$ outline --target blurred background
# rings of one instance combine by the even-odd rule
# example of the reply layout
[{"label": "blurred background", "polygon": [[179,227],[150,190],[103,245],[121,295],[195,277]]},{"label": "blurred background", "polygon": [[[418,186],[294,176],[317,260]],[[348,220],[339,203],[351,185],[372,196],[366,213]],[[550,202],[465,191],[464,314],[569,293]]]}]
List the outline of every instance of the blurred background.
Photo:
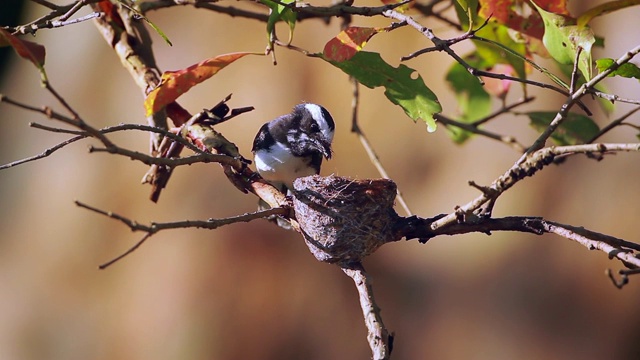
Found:
[{"label": "blurred background", "polygon": [[[139,184],[147,166],[121,157],[86,152],[93,140],[74,143],[43,160],[0,171],[0,359],[367,359],[371,357],[356,290],[339,268],[315,261],[299,235],[262,220],[228,226],[215,230],[175,230],[158,233],[133,254],[103,271],[96,267],[127,250],[142,237],[117,222],[74,206],[74,199],[145,223],[226,217],[256,210],[256,197],[237,192],[214,163],[178,168],[156,205],[148,200],[150,188]],[[396,335],[393,359],[640,359],[640,281],[635,277],[622,291],[613,287],[604,270],[619,270],[620,265],[563,238],[515,233],[497,233],[435,238],[423,246],[414,240],[388,244],[365,260],[386,326]],[[323,173],[365,179],[379,177],[355,135],[350,133],[351,87],[347,76],[327,63],[279,47],[275,67],[269,57],[245,57],[183,96],[179,102],[192,113],[211,106],[232,92],[231,107],[255,106],[256,110],[217,127],[249,157],[253,137],[260,125],[303,101],[322,103],[336,118],[335,157],[323,166]],[[383,89],[361,89],[360,124],[415,213],[426,218],[449,211],[479,195],[467,182],[489,184],[520,156],[511,147],[477,136],[461,147],[452,143],[443,127],[431,135],[384,98]],[[637,242],[640,205],[638,153],[620,153],[598,162],[578,156],[523,181],[498,200],[494,216],[531,215],[578,226]],[[47,46],[46,70],[55,88],[93,126],[102,127],[123,123],[145,123],[141,92],[90,21],[53,30],[40,30],[32,40]],[[266,45],[265,24],[184,6],[147,14],[175,44],[170,48],[153,32],[157,62],[162,70],[177,70],[216,55],[239,51],[262,51]],[[29,122],[60,126],[37,114],[0,103],[0,164],[35,155],[67,138],[28,127]],[[63,110],[40,85],[36,68],[11,53],[1,70],[0,93],[37,107],[46,105]],[[637,6],[599,18],[592,25],[607,41],[594,57],[618,57],[637,44],[639,29]],[[443,54],[432,53],[407,62],[439,97],[446,115],[456,116],[456,102],[443,77],[453,60]],[[374,37],[367,46],[396,67],[401,56],[432,44],[412,29],[404,28]],[[293,44],[317,53],[339,30],[338,20],[326,25],[316,20],[298,23]],[[525,117],[507,116],[493,122],[487,128],[529,143],[537,136]],[[556,111],[564,99],[551,92],[530,88],[537,100],[524,109]],[[149,136],[135,131],[112,136],[118,145],[146,152]],[[638,98],[640,87],[637,81],[607,80],[610,91],[626,98]],[[26,1],[19,25],[46,14],[46,8]],[[603,141],[636,142],[635,133],[628,128],[612,131]],[[455,35],[445,24],[416,17],[443,39]],[[610,118],[598,111],[594,118],[601,126],[632,108],[619,103]],[[385,19],[355,18],[354,25],[387,26]],[[600,2],[586,1],[573,4],[574,15]],[[515,86],[507,101],[516,101],[522,95]],[[455,47],[460,55],[471,49],[468,43]],[[234,2],[223,5],[258,7]],[[286,39],[286,28],[280,27],[280,36]],[[379,5],[371,0],[357,5]]]}]

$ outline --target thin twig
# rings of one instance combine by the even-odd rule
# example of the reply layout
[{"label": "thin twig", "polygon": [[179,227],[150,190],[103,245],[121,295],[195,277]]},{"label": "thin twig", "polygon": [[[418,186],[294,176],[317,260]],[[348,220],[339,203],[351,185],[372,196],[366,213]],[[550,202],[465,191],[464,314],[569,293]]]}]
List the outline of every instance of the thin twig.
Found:
[{"label": "thin twig", "polygon": [[[109,149],[115,146],[108,138],[97,129],[87,124],[71,106],[67,102],[52,86],[47,80],[45,83],[45,87],[58,101],[63,107],[73,115],[73,118],[69,118],[64,116],[59,115],[55,119],[76,127],[88,133],[103,143],[105,147]],[[50,108],[46,107],[39,112],[41,112],[51,118],[54,113]]]},{"label": "thin twig", "polygon": [[[632,251],[610,243],[602,238],[608,238],[617,239],[606,235],[593,232],[584,229],[552,222],[545,222],[545,231],[556,234],[578,243],[590,250],[599,250],[606,253],[611,258],[615,258],[619,260],[627,266],[631,266],[636,268],[640,267],[640,258]],[[637,252],[637,244],[635,244],[635,249]]]},{"label": "thin twig", "polygon": [[29,157],[14,161],[0,166],[0,170],[6,169],[44,158],[49,156],[56,151],[85,137],[75,137],[70,139],[69,139],[44,150],[42,153]]},{"label": "thin twig", "polygon": [[574,93],[579,77],[579,59],[583,49],[579,46],[577,49],[575,58],[571,75],[569,93],[572,94]]},{"label": "thin twig", "polygon": [[[442,40],[442,42],[434,42],[437,46],[422,49],[410,54],[406,56],[401,57],[401,61],[406,61],[427,53],[437,51],[447,51],[444,47],[449,47],[457,43],[474,37],[476,32],[477,32],[486,26],[491,18],[487,18],[477,29],[471,29],[465,33],[459,36],[450,39]],[[427,29],[423,27],[417,28],[418,23],[412,20],[413,21],[404,21],[424,34],[430,34],[428,37],[433,41],[433,39],[429,36],[433,34],[433,38],[436,38],[431,31],[425,32]]]},{"label": "thin twig", "polygon": [[101,270],[103,270],[117,262],[132,253],[136,250],[143,244],[152,236],[153,236],[153,233],[147,233],[133,246],[126,251],[120,255],[107,262],[100,265],[97,267]]},{"label": "thin twig", "polygon": [[433,0],[426,4],[419,3],[417,1],[413,3],[412,8],[418,11],[423,15],[428,17],[431,16],[445,23],[453,28],[458,30],[462,30],[462,27],[459,22],[453,21],[449,19],[442,15],[452,4],[451,2],[446,2],[447,6],[442,9],[437,10],[439,11],[434,10],[434,6],[442,2],[441,0]]},{"label": "thin twig", "polygon": [[457,127],[463,130],[489,138],[503,143],[513,148],[517,151],[521,153],[525,151],[526,147],[517,141],[514,137],[510,136],[500,135],[477,127],[472,124],[463,123],[449,118],[439,113],[434,115],[434,119],[443,124],[447,126],[452,126]]},{"label": "thin twig", "polygon": [[[569,92],[561,88],[548,84],[528,79],[524,79],[504,74],[493,73],[491,72],[477,69],[471,66],[465,62],[460,64],[466,67],[469,72],[475,76],[492,78],[496,79],[513,81],[542,88],[551,90],[568,97],[571,96]],[[581,103],[577,102],[581,107],[588,115],[592,114],[586,106],[580,105]]]},{"label": "thin twig", "polygon": [[257,20],[263,22],[267,22],[269,18],[269,15],[263,12],[255,12],[238,8],[231,6],[221,6],[216,4],[208,3],[204,3],[196,2],[194,6],[196,8],[200,8],[213,11],[221,14],[225,14],[234,17],[239,17],[249,19]]},{"label": "thin twig", "polygon": [[536,98],[534,97],[526,97],[510,105],[502,107],[501,109],[483,118],[474,121],[469,124],[473,126],[478,126],[483,124],[493,119],[502,114],[509,112],[515,108],[532,101]]},{"label": "thin twig", "polygon": [[[390,179],[389,175],[388,175],[375,151],[369,142],[366,136],[358,124],[359,94],[359,84],[356,79],[352,79],[353,86],[352,107],[352,121],[351,132],[356,133],[371,162],[376,168],[382,177],[386,179]],[[408,216],[413,215],[401,192],[398,187],[396,191],[396,197],[399,203]]]},{"label": "thin twig", "polygon": [[221,219],[195,220],[161,223],[152,223],[148,225],[141,224],[131,219],[113,212],[100,209],[75,200],[75,204],[80,207],[110,218],[117,220],[129,227],[133,231],[139,231],[146,232],[142,239],[124,253],[115,258],[110,261],[99,266],[100,269],[104,269],[135,251],[148,239],[156,233],[163,230],[174,229],[194,228],[215,229],[227,225],[240,222],[249,222],[256,219],[265,218],[274,215],[284,215],[288,214],[289,209],[279,208],[273,208]]},{"label": "thin twig", "polygon": [[497,41],[481,37],[475,35],[471,38],[474,40],[485,42],[493,45],[497,47],[502,51],[504,51],[525,62],[532,66],[536,70],[545,75],[560,87],[568,90],[570,86],[566,84],[567,83],[554,74],[531,59],[524,56],[513,49]]},{"label": "thin twig", "polygon": [[25,34],[30,32],[30,28],[31,30],[34,25],[37,29],[38,24],[44,23],[62,15],[71,9],[76,4],[74,3],[60,6],[56,5],[44,0],[31,0],[52,10],[48,13],[24,25],[13,28],[13,32]]},{"label": "thin twig", "polygon": [[[145,125],[133,124],[122,124],[97,130],[94,130],[102,136],[108,133],[129,130],[135,130],[161,134],[187,147],[200,156],[207,158],[206,162],[217,162],[218,157],[223,155],[210,156],[195,146],[185,139],[166,130],[159,128]],[[48,157],[56,151],[79,140],[89,137],[96,137],[93,132],[90,132],[85,129],[78,131],[50,127],[35,123],[30,123],[32,127],[47,131],[72,134],[76,136],[46,149],[40,154],[16,161],[0,166],[0,170],[12,167],[43,158]],[[104,151],[129,156],[146,164],[155,164],[166,163],[163,165],[172,166],[188,165],[200,161],[196,158],[192,158],[186,162],[178,161],[173,161],[173,159],[167,159],[158,161],[156,157],[149,156],[141,153],[123,149],[110,142],[111,146],[104,149],[93,149],[93,151]],[[71,125],[79,127],[78,122],[54,111],[46,107],[42,108],[37,108],[11,99],[5,96],[0,96],[0,102],[5,102],[17,107],[30,111],[41,113],[52,119],[58,120]]]},{"label": "thin twig", "polygon": [[29,0],[31,1],[38,4],[46,7],[52,10],[55,10],[59,8],[60,6],[57,5],[45,0]]},{"label": "thin twig", "polygon": [[592,143],[605,134],[614,128],[622,124],[624,120],[625,120],[635,113],[640,110],[640,107],[637,107],[618,118],[613,121],[601,129],[598,134],[597,134],[593,137],[584,143]]},{"label": "thin twig", "polygon": [[623,98],[617,95],[613,94],[609,94],[593,89],[588,89],[587,91],[591,94],[607,100],[613,103],[617,102],[628,103],[638,105],[640,105],[640,100]]},{"label": "thin twig", "polygon": [[522,157],[518,160],[516,164],[520,164],[526,161],[527,156],[536,151],[542,148],[547,140],[566,119],[570,109],[576,103],[600,82],[606,78],[610,74],[617,69],[623,64],[628,62],[636,55],[640,52],[640,45],[627,52],[613,63],[609,68],[600,73],[584,84],[571,95],[562,106],[556,116],[545,130],[536,140]]},{"label": "thin twig", "polygon": [[[474,36],[473,31],[451,40],[443,40],[436,36],[431,29],[422,25],[409,16],[392,10],[387,10],[382,13],[383,16],[404,22],[418,31],[434,43],[435,47],[429,49],[429,51],[444,51],[455,60],[462,65],[473,75],[477,77],[481,84],[485,84],[481,77],[486,77],[517,82],[552,90],[566,96],[571,96],[566,90],[549,84],[539,82],[528,79],[524,79],[503,74],[498,74],[480,70],[472,66],[457,54],[450,48],[450,44],[470,38]],[[588,115],[592,113],[583,105],[578,103]],[[404,60],[408,59],[405,56]]]},{"label": "thin twig", "polygon": [[30,122],[28,125],[33,128],[55,133],[60,133],[74,135],[82,135],[82,137],[90,136],[85,132],[80,130],[73,130],[54,127],[52,127],[33,122]]},{"label": "thin twig", "polygon": [[105,14],[98,12],[94,12],[87,15],[81,17],[68,20],[64,21],[54,20],[44,20],[33,24],[20,26],[16,28],[15,32],[22,34],[35,34],[38,30],[43,29],[47,29],[58,28],[83,22],[89,20],[101,17]]},{"label": "thin twig", "polygon": [[550,147],[538,150],[525,157],[525,161],[516,163],[503,174],[486,187],[489,191],[484,191],[481,195],[464,205],[458,207],[459,211],[451,213],[442,217],[430,224],[431,229],[435,230],[441,227],[447,226],[458,221],[458,213],[472,214],[489,201],[495,201],[500,195],[523,179],[534,174],[553,162],[553,159],[557,156],[568,156],[578,154],[600,153],[622,151],[640,151],[640,144],[591,144],[564,146]]},{"label": "thin twig", "polygon": [[607,275],[612,282],[612,283],[616,288],[621,289],[629,283],[628,276],[625,274],[620,274],[622,275],[620,281],[616,280],[611,269],[607,269],[606,272]]},{"label": "thin twig", "polygon": [[225,155],[202,152],[191,156],[174,158],[155,157],[139,152],[119,147],[114,145],[114,146],[107,148],[99,148],[91,146],[89,148],[89,152],[116,154],[127,157],[133,160],[137,160],[147,165],[161,165],[171,167],[190,165],[198,163],[206,163],[215,162],[224,165],[228,165],[234,168],[243,168],[243,163],[241,160]]},{"label": "thin twig", "polygon": [[75,5],[59,18],[59,20],[64,22],[83,7],[90,3],[94,3],[100,0],[78,0]]}]

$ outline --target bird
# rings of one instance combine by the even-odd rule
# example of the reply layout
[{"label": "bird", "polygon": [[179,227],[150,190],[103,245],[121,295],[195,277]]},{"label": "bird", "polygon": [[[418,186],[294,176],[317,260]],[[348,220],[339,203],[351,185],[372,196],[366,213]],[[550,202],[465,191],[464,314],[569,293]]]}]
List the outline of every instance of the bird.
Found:
[{"label": "bird", "polygon": [[259,130],[254,140],[252,150],[257,171],[264,179],[286,194],[293,188],[293,182],[296,178],[319,174],[323,158],[330,159],[332,155],[332,145],[335,129],[335,122],[327,109],[320,105],[311,103],[302,103],[293,107],[292,112],[278,117],[264,124]]}]

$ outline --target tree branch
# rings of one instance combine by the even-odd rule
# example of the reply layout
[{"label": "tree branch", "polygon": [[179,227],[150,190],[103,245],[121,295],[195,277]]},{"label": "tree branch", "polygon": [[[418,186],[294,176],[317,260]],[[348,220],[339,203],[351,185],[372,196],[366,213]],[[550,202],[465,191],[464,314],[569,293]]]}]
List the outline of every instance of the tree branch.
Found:
[{"label": "tree branch", "polygon": [[152,222],[150,225],[141,224],[136,221],[110,211],[105,211],[75,200],[75,204],[80,207],[110,218],[117,220],[129,227],[133,231],[141,231],[147,233],[135,245],[124,253],[108,262],[99,266],[100,269],[104,269],[130,254],[140,247],[143,243],[156,233],[163,230],[192,228],[215,229],[223,226],[241,222],[249,222],[256,219],[264,218],[275,215],[287,215],[289,210],[284,208],[274,208],[220,219],[196,220],[189,220],[173,222],[159,223]]},{"label": "tree branch", "polygon": [[[329,20],[333,17],[345,17],[355,15],[370,17],[380,15],[385,11],[395,9],[408,3],[413,0],[405,0],[398,3],[375,7],[352,7],[350,3],[344,2],[329,6],[313,6],[307,3],[297,2],[291,4],[287,4],[274,0],[275,3],[288,7],[293,11],[297,13],[297,20],[300,21],[308,19],[325,19]],[[218,0],[202,1],[189,1],[163,0],[150,2],[146,1],[139,4],[138,7],[139,12],[143,14],[149,11],[161,9],[176,6],[193,6],[196,8],[202,8],[229,15],[235,17],[242,17],[267,22],[269,17],[267,13],[254,12],[231,7],[226,7],[213,4]]]},{"label": "tree branch", "polygon": [[608,69],[600,73],[584,84],[570,96],[550,124],[545,130],[521,158],[518,163],[524,162],[527,156],[533,152],[542,148],[547,140],[556,130],[566,118],[570,108],[599,83],[614,71],[618,69],[621,65],[627,63],[636,55],[640,52],[640,45],[627,52],[613,63]]},{"label": "tree branch", "polygon": [[447,126],[453,126],[478,135],[484,136],[491,139],[501,142],[510,146],[519,152],[523,152],[527,148],[518,142],[514,137],[510,136],[501,135],[479,128],[473,124],[465,123],[451,119],[439,113],[434,115],[434,119],[439,122]]},{"label": "tree branch", "polygon": [[[371,162],[378,171],[381,176],[386,179],[390,179],[378,156],[368,140],[368,139],[360,127],[358,123],[359,93],[359,84],[357,80],[353,79],[352,81],[353,85],[352,110],[352,121],[351,132],[357,135]],[[397,192],[397,200],[407,215],[409,216],[413,215],[401,192],[398,187]]]},{"label": "tree branch", "polygon": [[[220,162],[224,164],[241,167],[238,162],[240,160],[224,155],[216,155],[204,152],[185,139],[166,130],[152,126],[133,124],[123,124],[102,129],[95,129],[82,121],[71,119],[47,107],[38,108],[18,102],[0,94],[0,102],[4,102],[23,109],[40,113],[50,118],[83,129],[78,131],[49,127],[34,123],[29,125],[42,130],[72,134],[76,136],[51,147],[39,154],[31,157],[19,160],[0,166],[0,170],[12,167],[49,156],[56,151],[79,140],[89,137],[97,138],[104,144],[106,148],[90,148],[90,151],[105,152],[127,156],[134,160],[138,160],[146,164],[154,164],[172,166],[188,165],[199,162]],[[181,160],[168,158],[164,159],[151,156],[119,147],[106,138],[104,134],[126,130],[136,130],[160,134],[189,148],[198,154]]]},{"label": "tree branch", "polygon": [[500,218],[492,218],[473,216],[460,221],[448,223],[442,226],[438,226],[434,224],[445,218],[421,219],[416,217],[406,218],[400,221],[400,235],[408,239],[418,238],[423,243],[434,237],[442,235],[454,235],[478,232],[490,235],[492,231],[516,231],[541,235],[545,233],[552,233],[578,243],[590,250],[599,250],[605,253],[611,258],[619,259],[625,266],[632,268],[640,267],[640,258],[636,257],[634,251],[640,251],[640,244],[631,242],[582,228],[550,221],[537,217],[520,217],[516,216]]},{"label": "tree branch", "polygon": [[[448,40],[444,40],[436,36],[431,29],[420,24],[411,17],[392,10],[387,10],[382,13],[383,16],[401,21],[414,28],[434,43],[434,47],[422,50],[402,58],[401,60],[407,60],[427,52],[436,51],[444,51],[456,61],[463,66],[483,84],[481,77],[486,77],[523,83],[542,88],[549,89],[569,97],[570,93],[564,89],[548,84],[503,74],[497,74],[475,68],[468,63],[453,51],[450,46],[458,42],[474,37],[475,31],[471,31],[458,37]],[[579,104],[588,115],[592,114],[585,106],[580,103]]]},{"label": "tree branch", "polygon": [[368,333],[367,337],[373,356],[373,360],[384,360],[389,359],[391,354],[393,341],[393,336],[389,334],[383,323],[380,313],[380,309],[377,305],[374,297],[371,278],[360,263],[356,263],[341,267],[344,273],[352,279],[358,291],[360,303]]},{"label": "tree branch", "polygon": [[598,134],[597,134],[586,142],[587,143],[592,143],[605,134],[614,128],[623,124],[624,120],[625,120],[635,113],[640,110],[640,107],[637,107],[618,118],[613,121],[601,129]]},{"label": "tree branch", "polygon": [[[143,23],[134,20],[135,14],[125,7],[118,7],[116,11],[104,17],[96,19],[94,23],[106,41],[114,50],[124,68],[128,70],[130,74],[142,92],[143,96],[147,94],[160,83],[160,71],[156,64],[150,35]],[[166,112],[160,111],[147,118],[148,125],[165,129],[168,129]],[[156,134],[150,134],[150,152],[154,155],[162,138]],[[97,4],[90,5],[94,11],[100,11],[101,7]],[[176,126],[182,125],[174,120]]]},{"label": "tree branch", "polygon": [[541,149],[527,156],[523,162],[517,162],[502,175],[492,182],[481,195],[468,203],[459,207],[457,211],[447,215],[437,220],[430,224],[431,229],[435,231],[439,228],[457,222],[461,214],[473,216],[483,205],[491,201],[495,201],[499,196],[518,182],[526,177],[531,176],[551,163],[558,156],[567,156],[580,153],[588,154],[593,153],[603,153],[613,151],[640,151],[640,144],[586,144],[584,145],[579,145],[552,147]]}]

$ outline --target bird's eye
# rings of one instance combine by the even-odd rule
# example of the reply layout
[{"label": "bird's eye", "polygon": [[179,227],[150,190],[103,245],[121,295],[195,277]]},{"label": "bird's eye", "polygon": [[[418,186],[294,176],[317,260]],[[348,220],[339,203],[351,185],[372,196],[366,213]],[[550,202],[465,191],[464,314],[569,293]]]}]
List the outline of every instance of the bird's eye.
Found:
[{"label": "bird's eye", "polygon": [[319,132],[320,130],[320,129],[317,123],[314,122],[311,124],[311,128],[310,128],[312,132]]}]

